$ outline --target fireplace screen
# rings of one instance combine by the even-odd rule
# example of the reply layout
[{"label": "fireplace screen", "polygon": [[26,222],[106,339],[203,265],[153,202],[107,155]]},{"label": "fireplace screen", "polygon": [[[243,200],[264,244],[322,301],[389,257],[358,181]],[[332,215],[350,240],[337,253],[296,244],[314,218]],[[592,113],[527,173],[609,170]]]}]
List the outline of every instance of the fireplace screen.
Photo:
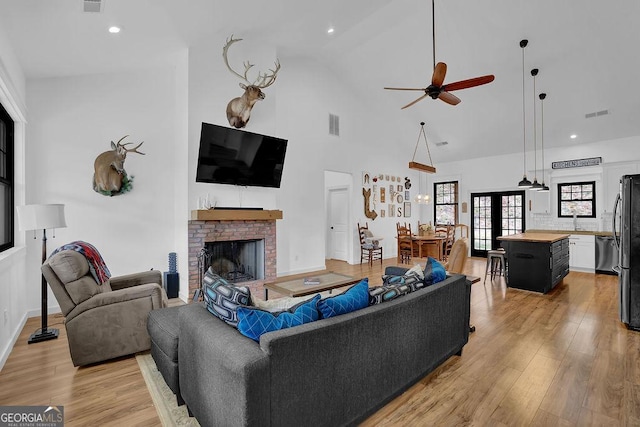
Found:
[{"label": "fireplace screen", "polygon": [[203,266],[205,272],[210,265],[216,273],[231,283],[238,283],[264,279],[264,240],[253,240],[224,241],[212,242],[206,242],[205,247],[207,253],[206,260]]}]

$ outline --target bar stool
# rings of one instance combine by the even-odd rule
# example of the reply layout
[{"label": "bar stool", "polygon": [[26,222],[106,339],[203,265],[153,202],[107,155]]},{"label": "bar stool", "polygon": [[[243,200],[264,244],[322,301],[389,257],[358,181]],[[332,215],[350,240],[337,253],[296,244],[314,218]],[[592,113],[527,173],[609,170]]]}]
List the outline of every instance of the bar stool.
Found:
[{"label": "bar stool", "polygon": [[487,251],[487,262],[486,266],[484,279],[483,283],[485,283],[487,274],[490,272],[490,277],[492,281],[496,275],[506,276],[506,252],[503,247],[498,249]]}]

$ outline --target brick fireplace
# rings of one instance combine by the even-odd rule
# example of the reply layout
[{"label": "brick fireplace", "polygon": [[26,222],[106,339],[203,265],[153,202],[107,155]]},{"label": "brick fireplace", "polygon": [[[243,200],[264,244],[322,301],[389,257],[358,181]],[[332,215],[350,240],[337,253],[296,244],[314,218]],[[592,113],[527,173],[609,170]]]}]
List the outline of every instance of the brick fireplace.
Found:
[{"label": "brick fireplace", "polygon": [[264,249],[264,278],[240,283],[239,285],[250,287],[252,295],[263,297],[263,283],[275,281],[277,274],[276,234],[276,220],[282,218],[282,211],[272,210],[237,210],[216,209],[193,211],[188,226],[189,253],[188,257],[189,271],[189,302],[196,289],[200,289],[198,265],[198,255],[206,243],[229,241],[252,240],[262,240]]}]

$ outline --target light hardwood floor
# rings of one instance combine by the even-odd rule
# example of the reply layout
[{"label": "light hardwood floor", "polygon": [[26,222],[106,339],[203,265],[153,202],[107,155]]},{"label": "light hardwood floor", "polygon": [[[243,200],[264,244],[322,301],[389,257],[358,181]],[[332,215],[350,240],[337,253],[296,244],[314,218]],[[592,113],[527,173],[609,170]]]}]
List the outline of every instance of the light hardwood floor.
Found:
[{"label": "light hardwood floor", "polygon": [[[618,320],[617,277],[571,272],[558,287],[546,295],[506,288],[502,278],[472,285],[471,320],[476,327],[461,357],[454,356],[364,422],[366,426],[393,425],[456,426],[460,425],[495,426],[531,426],[640,425],[640,333],[628,331]],[[27,346],[27,338],[39,325],[39,318],[29,319],[0,375],[0,405],[64,405],[67,425],[158,425],[159,421],[135,359],[128,357],[85,368],[73,368],[68,351],[62,317],[50,315],[50,323],[60,328],[60,339]],[[397,264],[394,258],[370,267],[366,264],[351,266],[343,262],[327,261],[327,269],[351,275],[369,277],[372,285],[379,284],[384,266]],[[483,277],[485,260],[471,258],[467,265],[466,273]]]}]

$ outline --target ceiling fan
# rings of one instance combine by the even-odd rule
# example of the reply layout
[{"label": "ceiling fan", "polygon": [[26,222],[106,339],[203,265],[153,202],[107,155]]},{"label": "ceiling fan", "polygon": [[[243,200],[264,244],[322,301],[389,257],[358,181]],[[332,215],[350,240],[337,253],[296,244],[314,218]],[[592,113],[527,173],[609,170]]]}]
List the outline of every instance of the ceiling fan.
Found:
[{"label": "ceiling fan", "polygon": [[443,85],[447,69],[447,65],[442,62],[435,63],[435,9],[434,0],[432,0],[432,23],[433,57],[434,70],[432,76],[431,84],[425,88],[407,88],[385,87],[383,89],[391,90],[424,91],[425,94],[401,108],[403,109],[407,108],[427,97],[434,99],[439,99],[451,105],[456,105],[462,101],[456,96],[450,93],[452,91],[464,89],[486,84],[494,80],[494,75],[486,75]]}]

